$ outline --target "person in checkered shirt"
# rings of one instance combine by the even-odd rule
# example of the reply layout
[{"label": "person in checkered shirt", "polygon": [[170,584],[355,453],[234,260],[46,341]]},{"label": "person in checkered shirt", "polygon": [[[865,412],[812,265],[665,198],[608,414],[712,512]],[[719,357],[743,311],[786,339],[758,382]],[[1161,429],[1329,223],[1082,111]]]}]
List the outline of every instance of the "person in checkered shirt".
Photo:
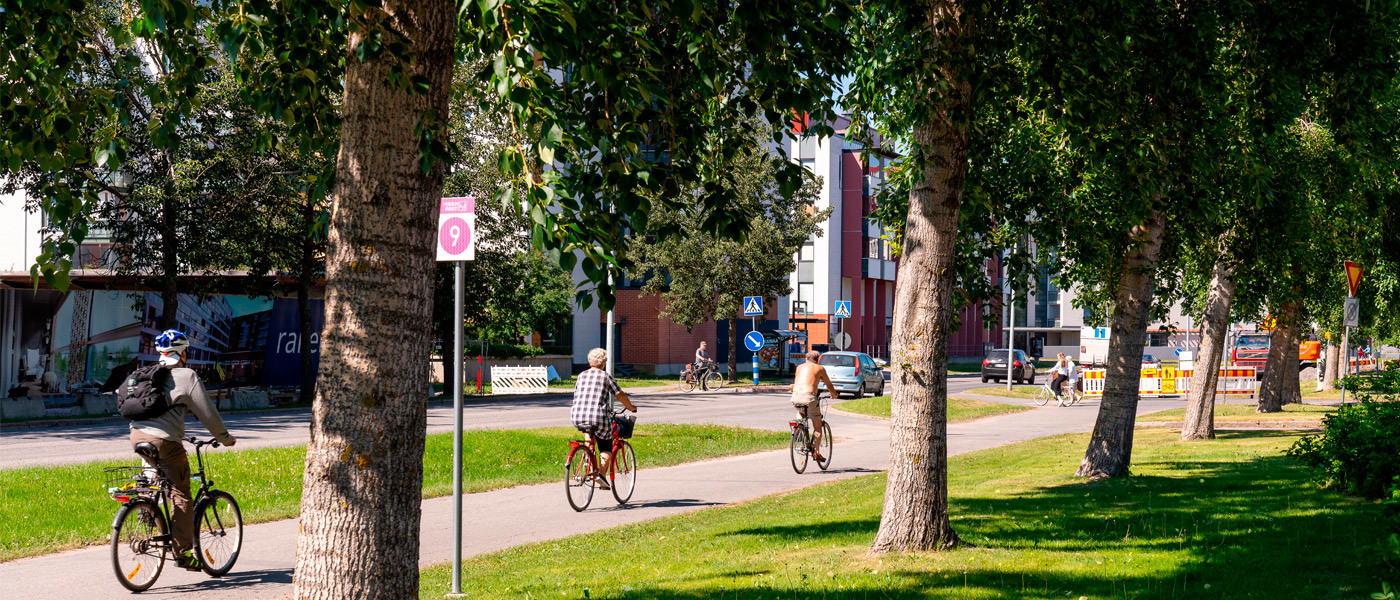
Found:
[{"label": "person in checkered shirt", "polygon": [[[618,385],[613,377],[604,370],[608,353],[602,348],[593,348],[586,357],[591,368],[577,375],[571,414],[571,423],[594,439],[601,460],[599,473],[607,473],[612,459],[611,399],[615,397],[626,409],[636,413],[637,409]],[[603,489],[607,489],[607,483],[601,480],[596,483]]]}]

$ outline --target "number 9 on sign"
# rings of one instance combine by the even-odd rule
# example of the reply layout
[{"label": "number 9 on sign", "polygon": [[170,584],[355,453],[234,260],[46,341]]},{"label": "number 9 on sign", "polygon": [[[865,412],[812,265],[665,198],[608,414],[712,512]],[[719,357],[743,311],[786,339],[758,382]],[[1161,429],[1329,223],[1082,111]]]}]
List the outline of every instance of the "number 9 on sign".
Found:
[{"label": "number 9 on sign", "polygon": [[461,217],[454,216],[443,219],[439,232],[439,244],[440,252],[456,257],[460,260],[472,258],[470,256],[461,256],[472,247],[472,229],[467,220]]}]

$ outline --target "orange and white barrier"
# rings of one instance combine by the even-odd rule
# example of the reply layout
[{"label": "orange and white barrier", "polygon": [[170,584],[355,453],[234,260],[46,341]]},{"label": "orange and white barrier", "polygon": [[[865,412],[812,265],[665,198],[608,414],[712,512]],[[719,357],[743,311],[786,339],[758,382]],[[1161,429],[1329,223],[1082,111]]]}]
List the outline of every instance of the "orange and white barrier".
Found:
[{"label": "orange and white barrier", "polygon": [[1356,369],[1356,368],[1365,369],[1374,369],[1375,365],[1377,364],[1375,358],[1364,358],[1360,359],[1353,357],[1349,361],[1349,368]]},{"label": "orange and white barrier", "polygon": [[[1139,381],[1139,393],[1141,397],[1157,397],[1183,395],[1190,392],[1190,381],[1193,374],[1193,370],[1179,370],[1172,367],[1142,369]],[[1238,398],[1244,400],[1254,400],[1258,385],[1254,367],[1230,367],[1221,369],[1216,391],[1216,398]],[[1104,393],[1105,369],[1088,369],[1083,371],[1083,386],[1085,396],[1100,396]]]}]

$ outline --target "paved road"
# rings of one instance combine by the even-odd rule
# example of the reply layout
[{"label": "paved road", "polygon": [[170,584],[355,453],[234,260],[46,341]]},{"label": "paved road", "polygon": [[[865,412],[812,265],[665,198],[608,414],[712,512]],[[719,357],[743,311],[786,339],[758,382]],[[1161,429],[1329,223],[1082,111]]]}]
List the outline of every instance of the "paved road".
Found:
[{"label": "paved road", "polygon": [[[103,459],[132,458],[125,422],[102,423],[0,431],[0,468],[75,463]],[[638,393],[643,422],[694,423],[718,423],[760,428],[784,428],[786,418],[760,419],[765,403],[780,407],[785,405],[731,390],[714,392],[683,392]],[[567,425],[569,399],[560,395],[535,399],[487,400],[469,402],[464,409],[464,428],[471,429],[529,428]],[[227,427],[239,440],[238,449],[305,444],[309,438],[309,411],[300,410],[249,415],[230,412],[224,416]],[[451,432],[453,424],[453,411],[450,402],[432,404],[428,414],[428,433]],[[957,392],[984,386],[976,377],[956,376],[950,379],[950,390]],[[189,417],[188,426],[191,435],[208,435],[196,419]],[[732,397],[744,400],[725,404],[724,410],[717,410],[714,401]]]},{"label": "paved road", "polygon": [[[645,456],[633,502],[619,508],[606,496],[596,497],[592,509],[577,514],[568,507],[558,484],[527,486],[468,495],[464,498],[465,536],[464,554],[470,556],[535,541],[542,541],[758,497],[885,469],[888,461],[888,427],[885,421],[838,413],[831,418],[837,439],[832,471],[822,472],[811,466],[804,476],[793,473],[785,451],[766,452],[663,468],[645,469]],[[232,574],[219,580],[170,568],[145,596],[212,599],[283,598],[290,594],[298,524],[295,519],[246,527],[243,553]],[[94,599],[131,597],[113,579],[107,547],[95,547],[0,564],[0,581],[5,581],[8,595],[27,598],[77,597]],[[1050,407],[951,425],[949,434],[950,450],[956,454],[1057,433],[1089,430],[1097,413],[1097,400],[1069,408]],[[784,394],[717,394],[705,399],[706,413],[714,423],[742,422],[753,426],[781,426],[789,417]],[[451,498],[437,498],[424,501],[420,563],[425,566],[451,560]],[[1178,401],[1151,400],[1140,403],[1142,413],[1180,406]],[[642,410],[660,413],[661,398],[655,408],[648,399]],[[523,414],[540,409],[524,406],[512,412]],[[1024,400],[1000,399],[1020,405]],[[664,402],[687,403],[667,398]]]}]

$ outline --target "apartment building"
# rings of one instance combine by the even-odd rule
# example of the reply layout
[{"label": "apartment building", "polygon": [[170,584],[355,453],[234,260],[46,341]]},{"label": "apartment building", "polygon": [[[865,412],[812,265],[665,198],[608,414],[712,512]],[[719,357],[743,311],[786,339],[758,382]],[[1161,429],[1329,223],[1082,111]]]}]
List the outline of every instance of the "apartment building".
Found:
[{"label": "apartment building", "polygon": [[[874,198],[894,157],[887,149],[866,147],[848,135],[849,120],[835,122],[836,135],[827,139],[811,137],[786,141],[788,156],[822,179],[817,209],[832,208],[831,216],[795,255],[796,268],[789,277],[790,292],[765,306],[766,314],[756,322],[758,331],[777,332],[784,341],[780,351],[788,364],[799,361],[806,349],[861,351],[880,358],[890,357],[897,261],[892,258],[879,224],[870,217],[875,208]],[[700,341],[707,341],[712,356],[723,362],[728,354],[729,327],[737,327],[739,340],[754,327],[749,319],[704,322],[690,330],[658,315],[665,309],[660,297],[640,295],[641,281],[619,280],[615,316],[615,361],[646,373],[675,374],[691,361]],[[572,328],[552,343],[571,346],[575,369],[586,369],[586,354],[590,348],[605,346],[606,314],[595,307],[575,312]],[[982,356],[985,347],[1000,336],[1000,328],[985,329],[980,307],[971,307],[962,313],[962,327],[950,341],[950,353]],[[752,353],[740,344],[737,353],[740,371],[750,371]],[[849,302],[850,317],[838,316],[837,302]],[[581,268],[574,271],[575,283],[585,281]]]}]

